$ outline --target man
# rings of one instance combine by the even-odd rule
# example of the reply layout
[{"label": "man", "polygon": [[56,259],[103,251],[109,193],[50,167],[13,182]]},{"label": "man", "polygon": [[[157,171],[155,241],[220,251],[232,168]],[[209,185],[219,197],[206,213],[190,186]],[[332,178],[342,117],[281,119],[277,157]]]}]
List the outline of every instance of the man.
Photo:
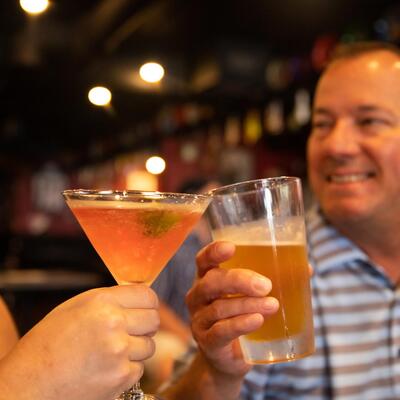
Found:
[{"label": "man", "polygon": [[152,338],[158,327],[159,322],[157,297],[149,287],[139,285],[117,286],[86,291],[59,305],[18,341],[15,327],[6,307],[0,297],[0,398],[10,400],[57,400],[61,399],[80,400],[110,400],[115,398],[138,381],[143,372],[143,360],[150,357],[154,352],[154,344]]},{"label": "man", "polygon": [[[188,294],[187,299],[192,319],[192,329],[199,348],[189,368],[165,394],[166,399],[230,399],[319,400],[327,399],[354,400],[387,400],[400,398],[400,148],[400,52],[395,47],[379,43],[357,43],[343,47],[325,70],[318,84],[314,100],[312,130],[308,144],[309,181],[320,206],[312,211],[308,217],[309,256],[315,272],[312,278],[316,353],[309,357],[289,363],[249,366],[244,363],[238,345],[237,337],[255,329],[278,308],[277,300],[267,297],[271,284],[269,280],[249,271],[239,270],[223,271],[217,264],[233,255],[234,247],[231,243],[215,243],[204,249],[198,256],[199,279]],[[225,295],[239,292],[248,297],[240,300]]]}]

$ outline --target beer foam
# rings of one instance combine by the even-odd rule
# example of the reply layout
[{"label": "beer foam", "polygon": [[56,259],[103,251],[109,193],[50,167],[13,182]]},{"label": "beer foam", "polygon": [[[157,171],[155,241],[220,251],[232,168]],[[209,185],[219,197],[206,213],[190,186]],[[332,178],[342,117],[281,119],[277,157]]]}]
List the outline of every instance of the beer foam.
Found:
[{"label": "beer foam", "polygon": [[[283,246],[303,246],[305,245],[304,241],[283,241],[279,240],[275,242],[270,240],[259,241],[243,240],[239,240],[241,241],[234,240],[236,241],[231,241],[237,246],[258,246],[262,247],[266,246],[270,247]],[[226,239],[215,239],[218,240],[229,240],[225,238]]]},{"label": "beer foam", "polygon": [[231,241],[236,244],[247,245],[263,245],[280,242],[279,244],[305,244],[305,234],[304,219],[300,217],[286,217],[283,221],[274,220],[274,225],[268,226],[267,221],[261,220],[243,223],[239,225],[232,225],[213,230],[212,235],[215,240],[224,240]]}]

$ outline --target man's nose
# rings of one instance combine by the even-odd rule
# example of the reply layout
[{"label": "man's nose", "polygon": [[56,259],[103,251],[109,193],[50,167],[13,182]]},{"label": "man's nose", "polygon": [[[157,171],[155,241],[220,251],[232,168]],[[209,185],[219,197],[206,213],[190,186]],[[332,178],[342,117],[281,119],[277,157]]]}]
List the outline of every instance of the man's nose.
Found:
[{"label": "man's nose", "polygon": [[338,119],[332,129],[326,137],[325,146],[326,150],[333,156],[351,156],[355,154],[359,151],[359,138],[354,126],[350,120],[344,119]]}]

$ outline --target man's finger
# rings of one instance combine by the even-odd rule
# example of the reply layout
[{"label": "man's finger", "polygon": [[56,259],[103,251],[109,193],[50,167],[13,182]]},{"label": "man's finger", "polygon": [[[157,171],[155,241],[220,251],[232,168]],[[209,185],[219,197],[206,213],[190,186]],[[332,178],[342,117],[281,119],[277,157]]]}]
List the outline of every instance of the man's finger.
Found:
[{"label": "man's finger", "polygon": [[207,350],[210,351],[215,348],[216,349],[229,345],[230,342],[245,334],[252,332],[261,327],[264,321],[264,317],[260,314],[257,313],[253,314],[241,315],[239,316],[219,321],[212,326],[206,333],[205,341],[207,344]]},{"label": "man's finger", "polygon": [[109,303],[115,303],[124,308],[141,309],[158,309],[159,303],[156,293],[150,288],[143,284],[131,284],[127,285],[119,285],[111,287],[93,289],[82,294],[82,300],[90,296],[95,300],[102,301]]},{"label": "man's finger", "polygon": [[235,245],[230,242],[217,241],[210,244],[198,252],[196,259],[198,267],[198,275],[200,278],[205,275],[207,271],[218,266],[222,262],[226,261],[234,255],[235,249]]},{"label": "man's finger", "polygon": [[124,315],[127,328],[127,333],[130,335],[136,335],[134,336],[143,335],[152,336],[156,333],[159,328],[160,323],[160,319],[158,311],[154,309],[127,309]]},{"label": "man's finger", "polygon": [[252,297],[260,297],[267,296],[271,290],[272,286],[271,281],[262,275],[253,271],[244,269],[234,269],[228,270],[220,268],[214,268],[207,273],[203,278],[199,279],[188,293],[186,299],[189,310],[193,313],[200,307],[211,303],[216,299],[225,297],[229,295],[239,294]]},{"label": "man's finger", "polygon": [[279,302],[274,297],[232,297],[230,298],[218,299],[194,315],[192,325],[197,325],[201,329],[209,329],[214,324],[221,320],[232,318],[240,315],[253,314],[257,313],[267,317],[274,314],[279,308]]}]

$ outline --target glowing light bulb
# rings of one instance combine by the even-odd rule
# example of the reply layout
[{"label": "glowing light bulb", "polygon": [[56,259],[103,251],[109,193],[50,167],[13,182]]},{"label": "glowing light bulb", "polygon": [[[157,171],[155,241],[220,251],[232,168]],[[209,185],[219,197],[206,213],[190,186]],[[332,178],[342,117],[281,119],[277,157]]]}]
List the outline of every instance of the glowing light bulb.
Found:
[{"label": "glowing light bulb", "polygon": [[150,173],[156,175],[160,174],[165,170],[166,166],[164,159],[158,156],[151,156],[146,162],[146,170]]},{"label": "glowing light bulb", "polygon": [[20,5],[22,9],[26,12],[30,14],[39,14],[43,12],[47,9],[49,5],[49,1],[47,0],[20,0]]},{"label": "glowing light bulb", "polygon": [[379,66],[379,62],[375,60],[371,61],[370,61],[368,65],[369,69],[374,70],[376,70]]},{"label": "glowing light bulb", "polygon": [[160,81],[163,77],[165,72],[164,73],[164,69],[160,64],[153,62],[149,62],[144,64],[140,67],[139,73],[140,77],[145,81],[151,83],[155,83]]},{"label": "glowing light bulb", "polygon": [[96,86],[98,87],[94,87],[89,91],[88,96],[89,101],[93,104],[97,106],[105,106],[109,104],[111,100],[112,96],[110,90],[106,88],[101,86]]}]

